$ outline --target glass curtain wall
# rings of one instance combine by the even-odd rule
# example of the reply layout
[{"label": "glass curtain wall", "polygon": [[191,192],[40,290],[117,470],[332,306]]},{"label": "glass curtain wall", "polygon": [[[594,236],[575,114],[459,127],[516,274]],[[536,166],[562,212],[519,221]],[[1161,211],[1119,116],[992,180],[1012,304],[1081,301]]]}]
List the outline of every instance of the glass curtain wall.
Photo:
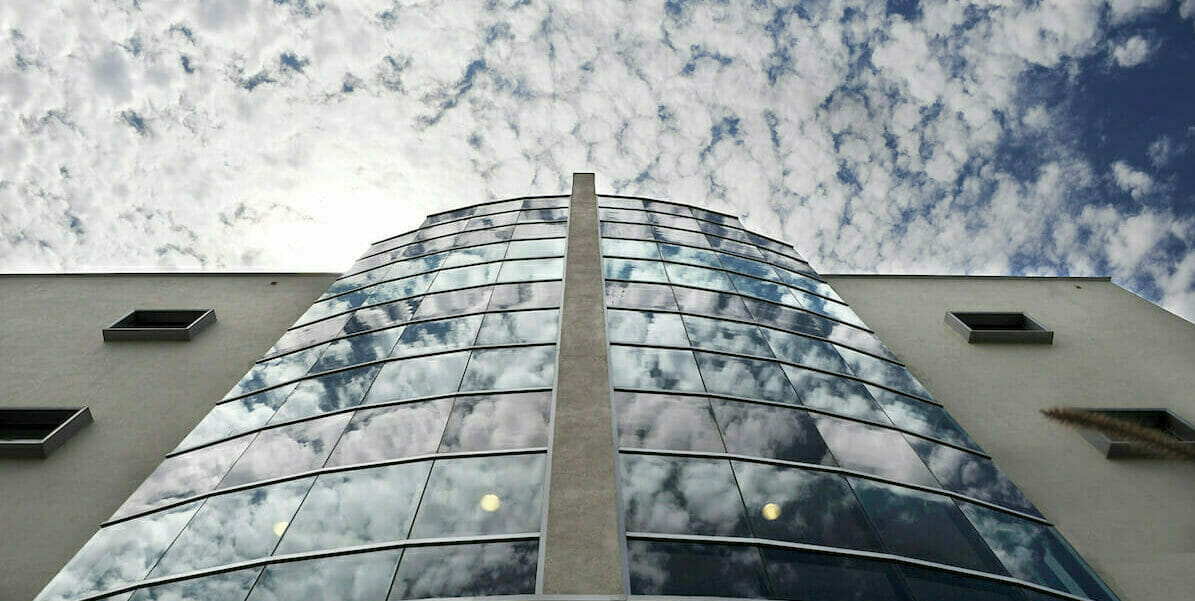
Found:
[{"label": "glass curtain wall", "polygon": [[784,599],[973,600],[1037,601],[1062,598],[1113,601],[1115,597],[1047,521],[792,246],[746,231],[733,217],[676,204],[624,197],[598,196],[607,321],[629,589],[631,595],[689,595]]},{"label": "glass curtain wall", "polygon": [[330,599],[357,601],[534,593],[545,500],[545,465],[553,397],[569,198],[565,196],[500,201],[430,216],[420,229],[376,243],[268,351],[171,453],[39,595],[37,601],[97,599],[243,601]]}]

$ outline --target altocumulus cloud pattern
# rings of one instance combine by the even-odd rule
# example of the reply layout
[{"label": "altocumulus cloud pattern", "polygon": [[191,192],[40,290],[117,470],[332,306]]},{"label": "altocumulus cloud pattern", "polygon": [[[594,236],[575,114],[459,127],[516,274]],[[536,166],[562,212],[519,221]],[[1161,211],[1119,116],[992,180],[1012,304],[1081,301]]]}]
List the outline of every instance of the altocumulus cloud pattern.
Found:
[{"label": "altocumulus cloud pattern", "polygon": [[806,1],[796,3],[491,0],[485,3],[287,0],[0,2],[0,270],[45,271],[144,267],[198,269],[341,269],[369,241],[418,224],[424,213],[496,197],[567,191],[571,171],[600,172],[600,191],[663,197],[739,214],[751,228],[798,242],[824,272],[1103,274],[1189,318],[1195,317],[1195,178],[1190,167],[1195,136],[1193,0],[1115,0],[1110,2]]}]

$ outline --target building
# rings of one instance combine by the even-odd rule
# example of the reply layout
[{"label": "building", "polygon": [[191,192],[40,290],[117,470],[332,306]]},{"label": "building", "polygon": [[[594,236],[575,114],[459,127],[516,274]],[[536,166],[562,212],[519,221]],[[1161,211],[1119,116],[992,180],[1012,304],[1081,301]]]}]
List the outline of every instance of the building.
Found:
[{"label": "building", "polygon": [[[1170,419],[1193,416],[1189,367],[1195,357],[1194,326],[1101,279],[820,277],[791,246],[744,230],[734,217],[667,202],[595,194],[593,175],[578,174],[571,195],[497,201],[430,216],[420,229],[376,243],[301,316],[291,297],[279,322],[294,322],[240,380],[228,376],[202,400],[221,399],[190,431],[158,446],[166,457],[135,489],[123,481],[101,508],[103,526],[41,591],[36,600],[386,599],[515,595],[537,598],[656,596],[846,599],[1141,600],[1170,598],[1189,585],[1195,526],[1182,501],[1194,474],[1190,463],[1155,459],[1109,461],[1097,435],[1065,429],[1037,413],[1051,405],[1174,410]],[[165,342],[113,342],[73,359],[159,352]],[[91,402],[97,421],[51,456],[51,462],[96,438],[106,420]],[[977,322],[965,311],[1031,315],[1019,322]],[[154,422],[152,398],[144,397],[137,419]],[[329,280],[294,278],[296,293]],[[218,339],[213,330],[174,350]],[[985,336],[1015,343],[983,344]]]}]

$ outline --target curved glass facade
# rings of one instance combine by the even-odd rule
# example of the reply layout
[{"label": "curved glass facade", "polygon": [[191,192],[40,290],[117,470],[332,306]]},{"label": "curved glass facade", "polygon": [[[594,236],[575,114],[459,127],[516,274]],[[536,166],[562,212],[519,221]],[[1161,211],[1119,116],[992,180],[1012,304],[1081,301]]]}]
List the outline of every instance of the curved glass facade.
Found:
[{"label": "curved glass facade", "polygon": [[[581,306],[588,315],[564,315],[566,248],[571,272],[570,196],[501,200],[428,217],[421,228],[374,244],[276,341],[49,584],[36,601],[79,601],[92,599],[260,601],[279,599],[362,601],[543,594],[552,453],[577,453],[595,440],[571,441],[554,438],[557,372],[569,372],[583,360],[557,351],[568,327],[592,348],[605,348],[609,381],[585,381],[583,398],[609,408],[608,453],[617,453],[608,501],[621,518],[619,555],[626,595],[814,599],[985,600],[1116,599],[1049,522],[793,247],[743,229],[736,218],[678,204],[629,197],[590,196],[587,221],[572,236],[591,236],[594,290]],[[603,329],[588,317],[604,316],[604,343],[591,331]],[[584,520],[585,507],[561,514]]]}]

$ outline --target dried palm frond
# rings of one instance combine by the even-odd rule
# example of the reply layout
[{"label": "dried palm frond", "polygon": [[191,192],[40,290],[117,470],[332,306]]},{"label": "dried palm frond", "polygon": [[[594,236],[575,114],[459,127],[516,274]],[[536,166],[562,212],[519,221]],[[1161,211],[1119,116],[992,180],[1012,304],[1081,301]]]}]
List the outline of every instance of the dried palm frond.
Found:
[{"label": "dried palm frond", "polygon": [[1195,447],[1183,444],[1153,429],[1145,427],[1131,421],[1117,418],[1101,413],[1065,407],[1055,407],[1041,410],[1044,415],[1051,419],[1072,427],[1097,430],[1114,439],[1134,442],[1151,451],[1167,456],[1195,460]]}]

